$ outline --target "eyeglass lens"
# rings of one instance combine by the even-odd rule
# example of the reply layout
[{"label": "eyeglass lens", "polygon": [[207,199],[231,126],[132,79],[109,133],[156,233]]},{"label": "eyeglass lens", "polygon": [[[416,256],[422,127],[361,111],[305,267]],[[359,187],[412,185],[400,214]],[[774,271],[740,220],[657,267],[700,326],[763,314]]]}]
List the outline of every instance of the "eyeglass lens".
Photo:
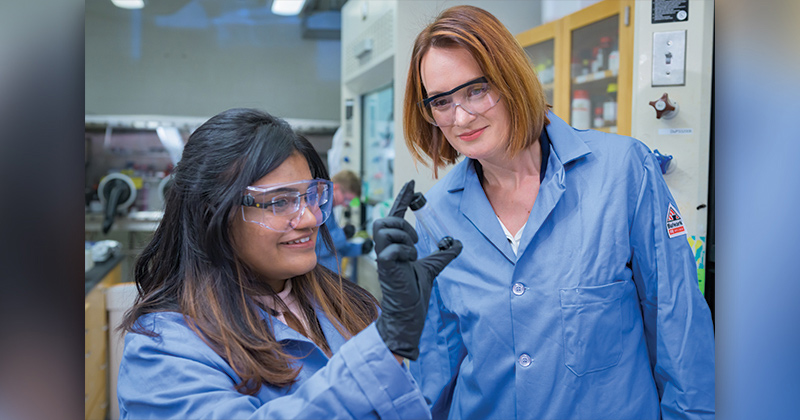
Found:
[{"label": "eyeglass lens", "polygon": [[456,116],[456,106],[458,106],[471,115],[484,113],[496,105],[499,100],[499,94],[491,89],[491,85],[482,78],[483,81],[477,81],[462,87],[449,95],[437,96],[425,100],[422,109],[427,120],[433,124],[442,127],[452,126],[455,122]]},{"label": "eyeglass lens", "polygon": [[275,189],[264,189],[257,187],[247,187],[243,201],[242,212],[245,221],[256,223],[272,230],[284,232],[295,228],[307,210],[311,211],[316,220],[316,226],[321,225],[329,217],[332,205],[331,198],[332,189],[328,181],[320,180],[315,180],[285,185]]}]

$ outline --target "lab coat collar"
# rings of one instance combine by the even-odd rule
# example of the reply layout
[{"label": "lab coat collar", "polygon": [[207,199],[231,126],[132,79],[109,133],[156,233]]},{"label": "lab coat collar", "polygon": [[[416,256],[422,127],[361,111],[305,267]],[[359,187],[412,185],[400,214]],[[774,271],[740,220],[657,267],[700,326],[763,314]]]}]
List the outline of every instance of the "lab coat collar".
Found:
[{"label": "lab coat collar", "polygon": [[515,258],[520,258],[525,252],[528,246],[560,200],[566,189],[565,175],[571,163],[588,155],[591,151],[584,141],[580,138],[578,132],[553,113],[547,112],[551,123],[545,127],[545,135],[550,139],[551,150],[544,179],[541,183],[537,197],[523,232]]},{"label": "lab coat collar", "polygon": [[[312,340],[291,328],[273,316],[262,309],[258,308],[265,322],[270,322],[276,341],[297,341],[307,343],[315,347],[317,346]],[[346,341],[344,337],[338,332],[333,324],[326,315],[319,307],[315,305],[315,312],[321,327],[332,353],[335,353]]]},{"label": "lab coat collar", "polygon": [[[545,127],[551,143],[552,151],[557,155],[561,165],[566,166],[570,163],[578,159],[591,153],[591,151],[584,141],[579,136],[579,132],[565,122],[549,110],[547,115],[551,123]],[[549,159],[548,164],[553,161]]]},{"label": "lab coat collar", "polygon": [[450,193],[463,191],[459,208],[462,214],[512,263],[516,263],[518,256],[522,255],[533,237],[563,195],[565,188],[565,167],[570,163],[591,153],[591,151],[575,130],[552,112],[548,110],[549,123],[545,128],[550,143],[551,151],[546,168],[545,177],[541,185],[537,199],[522,236],[517,254],[514,253],[478,179],[473,159],[466,159],[458,164],[453,170],[453,176],[449,178],[449,183],[445,189]]},{"label": "lab coat collar", "polygon": [[478,230],[491,243],[512,263],[516,263],[516,257],[494,212],[481,185],[475,169],[475,161],[471,159],[467,159],[463,164],[464,166],[463,187],[463,192],[459,206],[460,211]]},{"label": "lab coat collar", "polygon": [[[570,126],[552,112],[548,110],[548,117],[551,123],[545,126],[549,140],[551,151],[559,162],[559,167],[562,167],[578,159],[591,153],[591,150],[579,136],[575,129]],[[475,173],[472,160],[468,157],[456,165],[451,172],[453,172],[453,176],[448,177],[445,181],[449,181],[445,189],[450,193],[456,192],[464,190],[470,176]],[[549,165],[553,162],[552,154],[548,160],[547,171],[552,173],[557,171]]]},{"label": "lab coat collar", "polygon": [[327,316],[318,306],[315,311],[325,337],[332,353],[337,352],[342,345],[347,341],[338,331],[331,320]]},{"label": "lab coat collar", "polygon": [[258,309],[263,319],[271,326],[273,334],[277,341],[292,340],[313,343],[310,339],[289,327],[274,316],[259,307]]}]

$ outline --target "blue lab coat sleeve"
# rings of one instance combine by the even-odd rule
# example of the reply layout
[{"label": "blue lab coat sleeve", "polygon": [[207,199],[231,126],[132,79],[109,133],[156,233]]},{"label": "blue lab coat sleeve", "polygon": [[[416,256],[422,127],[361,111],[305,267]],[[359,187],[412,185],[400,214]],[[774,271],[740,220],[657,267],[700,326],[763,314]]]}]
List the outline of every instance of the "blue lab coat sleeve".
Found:
[{"label": "blue lab coat sleeve", "polygon": [[[432,289],[427,316],[420,342],[420,355],[418,359],[409,363],[409,368],[412,374],[418,382],[424,396],[427,401],[431,402],[431,411],[433,419],[447,419],[449,414],[452,396],[459,369],[466,352],[459,330],[457,316],[447,309],[441,297],[437,281],[435,281]],[[419,235],[419,240],[417,244],[419,258],[429,254],[430,250],[427,245],[430,239],[426,236],[418,222],[416,228]]]},{"label": "blue lab coat sleeve", "polygon": [[663,419],[713,419],[715,415],[714,376],[714,337],[710,311],[698,287],[696,263],[685,234],[670,237],[666,225],[667,215],[671,204],[677,211],[677,206],[661,174],[657,161],[650,152],[644,156],[642,181],[631,229],[632,269],[644,320],[645,336],[654,377],[661,402],[661,415]]},{"label": "blue lab coat sleeve", "polygon": [[317,359],[304,367],[294,386],[283,388],[265,385],[256,395],[242,394],[233,389],[239,378],[229,364],[208,346],[183,322],[165,321],[156,324],[157,337],[127,333],[118,389],[122,419],[173,418],[190,419],[300,419],[381,418],[386,419],[429,418],[430,414],[425,402],[408,370],[398,362],[382,341],[373,323],[341,346],[328,361],[314,345],[302,347],[308,343],[294,342],[300,361]]}]

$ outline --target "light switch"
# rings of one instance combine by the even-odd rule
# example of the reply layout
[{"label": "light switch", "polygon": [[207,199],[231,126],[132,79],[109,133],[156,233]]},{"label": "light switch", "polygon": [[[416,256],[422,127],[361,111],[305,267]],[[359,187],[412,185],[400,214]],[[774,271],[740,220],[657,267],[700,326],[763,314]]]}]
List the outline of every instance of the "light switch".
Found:
[{"label": "light switch", "polygon": [[653,62],[652,75],[652,86],[672,86],[685,84],[686,30],[681,31],[657,32],[653,33],[652,64]]}]

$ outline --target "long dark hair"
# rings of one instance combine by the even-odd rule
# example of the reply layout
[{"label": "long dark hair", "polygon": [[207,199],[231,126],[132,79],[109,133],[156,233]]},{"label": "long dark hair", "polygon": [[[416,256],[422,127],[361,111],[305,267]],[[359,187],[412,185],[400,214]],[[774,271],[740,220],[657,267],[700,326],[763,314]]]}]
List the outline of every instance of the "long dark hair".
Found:
[{"label": "long dark hair", "polygon": [[[323,162],[308,140],[295,133],[285,121],[254,109],[231,109],[213,117],[193,132],[173,173],[172,185],[167,192],[164,216],[153,237],[136,262],[135,279],[139,294],[134,305],[127,313],[121,329],[155,336],[135,321],[143,315],[154,312],[171,311],[182,313],[191,327],[219,354],[229,362],[241,379],[236,388],[242,393],[255,394],[264,382],[276,386],[287,386],[294,382],[300,370],[291,366],[291,356],[285,353],[258,311],[260,304],[252,296],[268,294],[275,295],[238,257],[231,240],[231,217],[240,217],[241,194],[244,188],[274,170],[296,152],[305,157],[313,178],[330,179]],[[306,335],[325,350],[329,348],[314,311],[315,306],[323,310],[344,337],[350,337],[363,329],[377,317],[377,301],[369,293],[318,264],[312,271],[292,279],[292,290],[310,325]],[[324,225],[319,228],[326,243],[333,249],[330,235]]]}]

